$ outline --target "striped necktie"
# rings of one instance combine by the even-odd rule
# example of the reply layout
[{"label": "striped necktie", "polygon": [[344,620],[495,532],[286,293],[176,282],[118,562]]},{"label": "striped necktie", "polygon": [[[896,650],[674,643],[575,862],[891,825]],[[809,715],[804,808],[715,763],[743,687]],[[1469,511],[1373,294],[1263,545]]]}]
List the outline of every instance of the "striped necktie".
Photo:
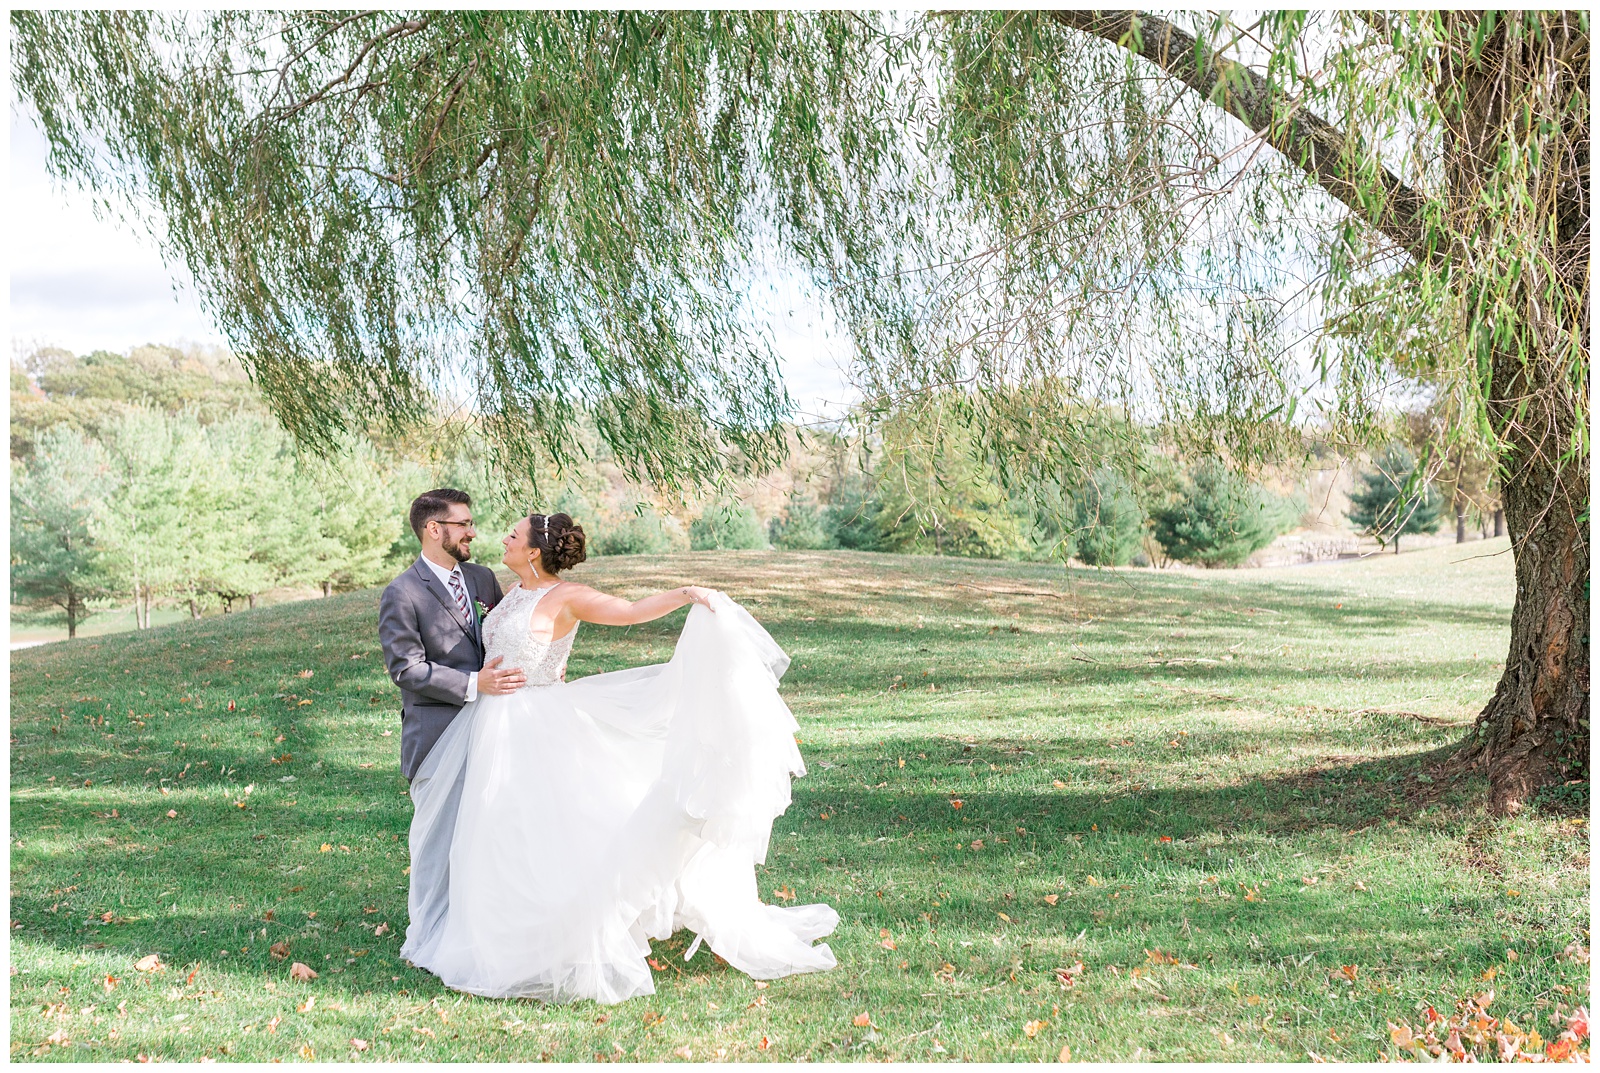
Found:
[{"label": "striped necktie", "polygon": [[449,576],[449,584],[465,622],[469,624],[473,623],[473,617],[470,604],[461,582],[459,571],[453,571]]}]

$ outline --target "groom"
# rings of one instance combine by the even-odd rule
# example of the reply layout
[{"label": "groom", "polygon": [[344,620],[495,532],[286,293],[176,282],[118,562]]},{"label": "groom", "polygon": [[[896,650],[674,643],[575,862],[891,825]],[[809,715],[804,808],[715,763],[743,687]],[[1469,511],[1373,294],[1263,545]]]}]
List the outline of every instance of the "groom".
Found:
[{"label": "groom", "polygon": [[471,512],[471,496],[457,489],[441,488],[422,493],[411,504],[409,522],[422,547],[420,558],[385,589],[380,603],[379,632],[387,669],[402,695],[401,773],[410,781],[427,755],[462,707],[481,694],[515,693],[525,682],[522,671],[484,665],[480,615],[497,604],[503,593],[492,569],[470,562],[470,545],[476,533]]}]

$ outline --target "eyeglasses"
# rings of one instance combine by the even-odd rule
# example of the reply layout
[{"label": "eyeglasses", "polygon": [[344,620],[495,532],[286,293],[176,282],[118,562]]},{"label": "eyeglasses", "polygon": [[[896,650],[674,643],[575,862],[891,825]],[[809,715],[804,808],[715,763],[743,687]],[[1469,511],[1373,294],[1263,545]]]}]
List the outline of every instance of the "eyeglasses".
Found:
[{"label": "eyeglasses", "polygon": [[462,521],[457,521],[441,519],[432,519],[441,525],[460,525],[475,531],[475,524],[472,520]]}]

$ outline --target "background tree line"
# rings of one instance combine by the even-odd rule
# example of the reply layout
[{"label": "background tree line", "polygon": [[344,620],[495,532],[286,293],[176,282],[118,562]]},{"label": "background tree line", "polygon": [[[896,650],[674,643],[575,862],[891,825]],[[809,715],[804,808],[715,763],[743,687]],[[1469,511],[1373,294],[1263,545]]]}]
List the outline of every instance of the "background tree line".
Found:
[{"label": "background tree line", "polygon": [[[583,521],[597,556],[712,549],[845,549],[1009,559],[1073,559],[1094,566],[1186,562],[1206,566],[1235,566],[1301,521],[1307,505],[1302,493],[1278,494],[1211,457],[1184,462],[1155,429],[1139,428],[1108,410],[1084,421],[1093,449],[1107,459],[1131,450],[1133,480],[1110,462],[1024,498],[1012,493],[961,411],[959,396],[896,417],[895,452],[845,420],[832,427],[791,432],[787,463],[691,502],[630,481],[591,426],[580,428],[579,464],[557,472],[553,464],[530,483],[547,491],[539,504],[515,502],[477,429],[445,419],[429,437],[352,436],[325,459],[296,451],[237,364],[222,350],[143,346],[120,354],[37,349],[12,366],[12,582],[15,601],[63,617],[70,635],[95,608],[133,605],[136,625],[147,629],[152,607],[231,611],[276,590],[346,591],[381,583],[418,552],[403,511],[422,488],[451,483],[474,491],[481,532],[491,538],[529,508],[565,510]],[[1397,422],[1395,446],[1378,457],[1352,501],[1352,521],[1397,547],[1399,534],[1437,529],[1445,500],[1487,519],[1492,512],[1486,464],[1434,461],[1444,480],[1415,481],[1416,457],[1439,438],[1426,413]]]}]

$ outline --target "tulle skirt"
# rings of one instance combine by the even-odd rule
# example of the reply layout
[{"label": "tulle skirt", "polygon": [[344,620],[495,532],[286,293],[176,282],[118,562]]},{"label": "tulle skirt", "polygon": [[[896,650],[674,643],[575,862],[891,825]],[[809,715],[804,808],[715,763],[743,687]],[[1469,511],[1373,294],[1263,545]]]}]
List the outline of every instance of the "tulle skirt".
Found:
[{"label": "tulle skirt", "polygon": [[804,774],[791,713],[776,690],[789,658],[741,606],[718,593],[713,611],[694,606],[670,662],[479,699],[462,710],[424,760],[412,784],[410,927],[401,954],[454,989],[486,996],[611,1003],[654,992],[647,943],[685,927],[734,967],[759,980],[833,968],[830,947],[812,941],[833,931],[839,917],[829,905],[774,907],[760,902],[753,869],[765,860],[773,820],[789,806],[791,777]]}]

